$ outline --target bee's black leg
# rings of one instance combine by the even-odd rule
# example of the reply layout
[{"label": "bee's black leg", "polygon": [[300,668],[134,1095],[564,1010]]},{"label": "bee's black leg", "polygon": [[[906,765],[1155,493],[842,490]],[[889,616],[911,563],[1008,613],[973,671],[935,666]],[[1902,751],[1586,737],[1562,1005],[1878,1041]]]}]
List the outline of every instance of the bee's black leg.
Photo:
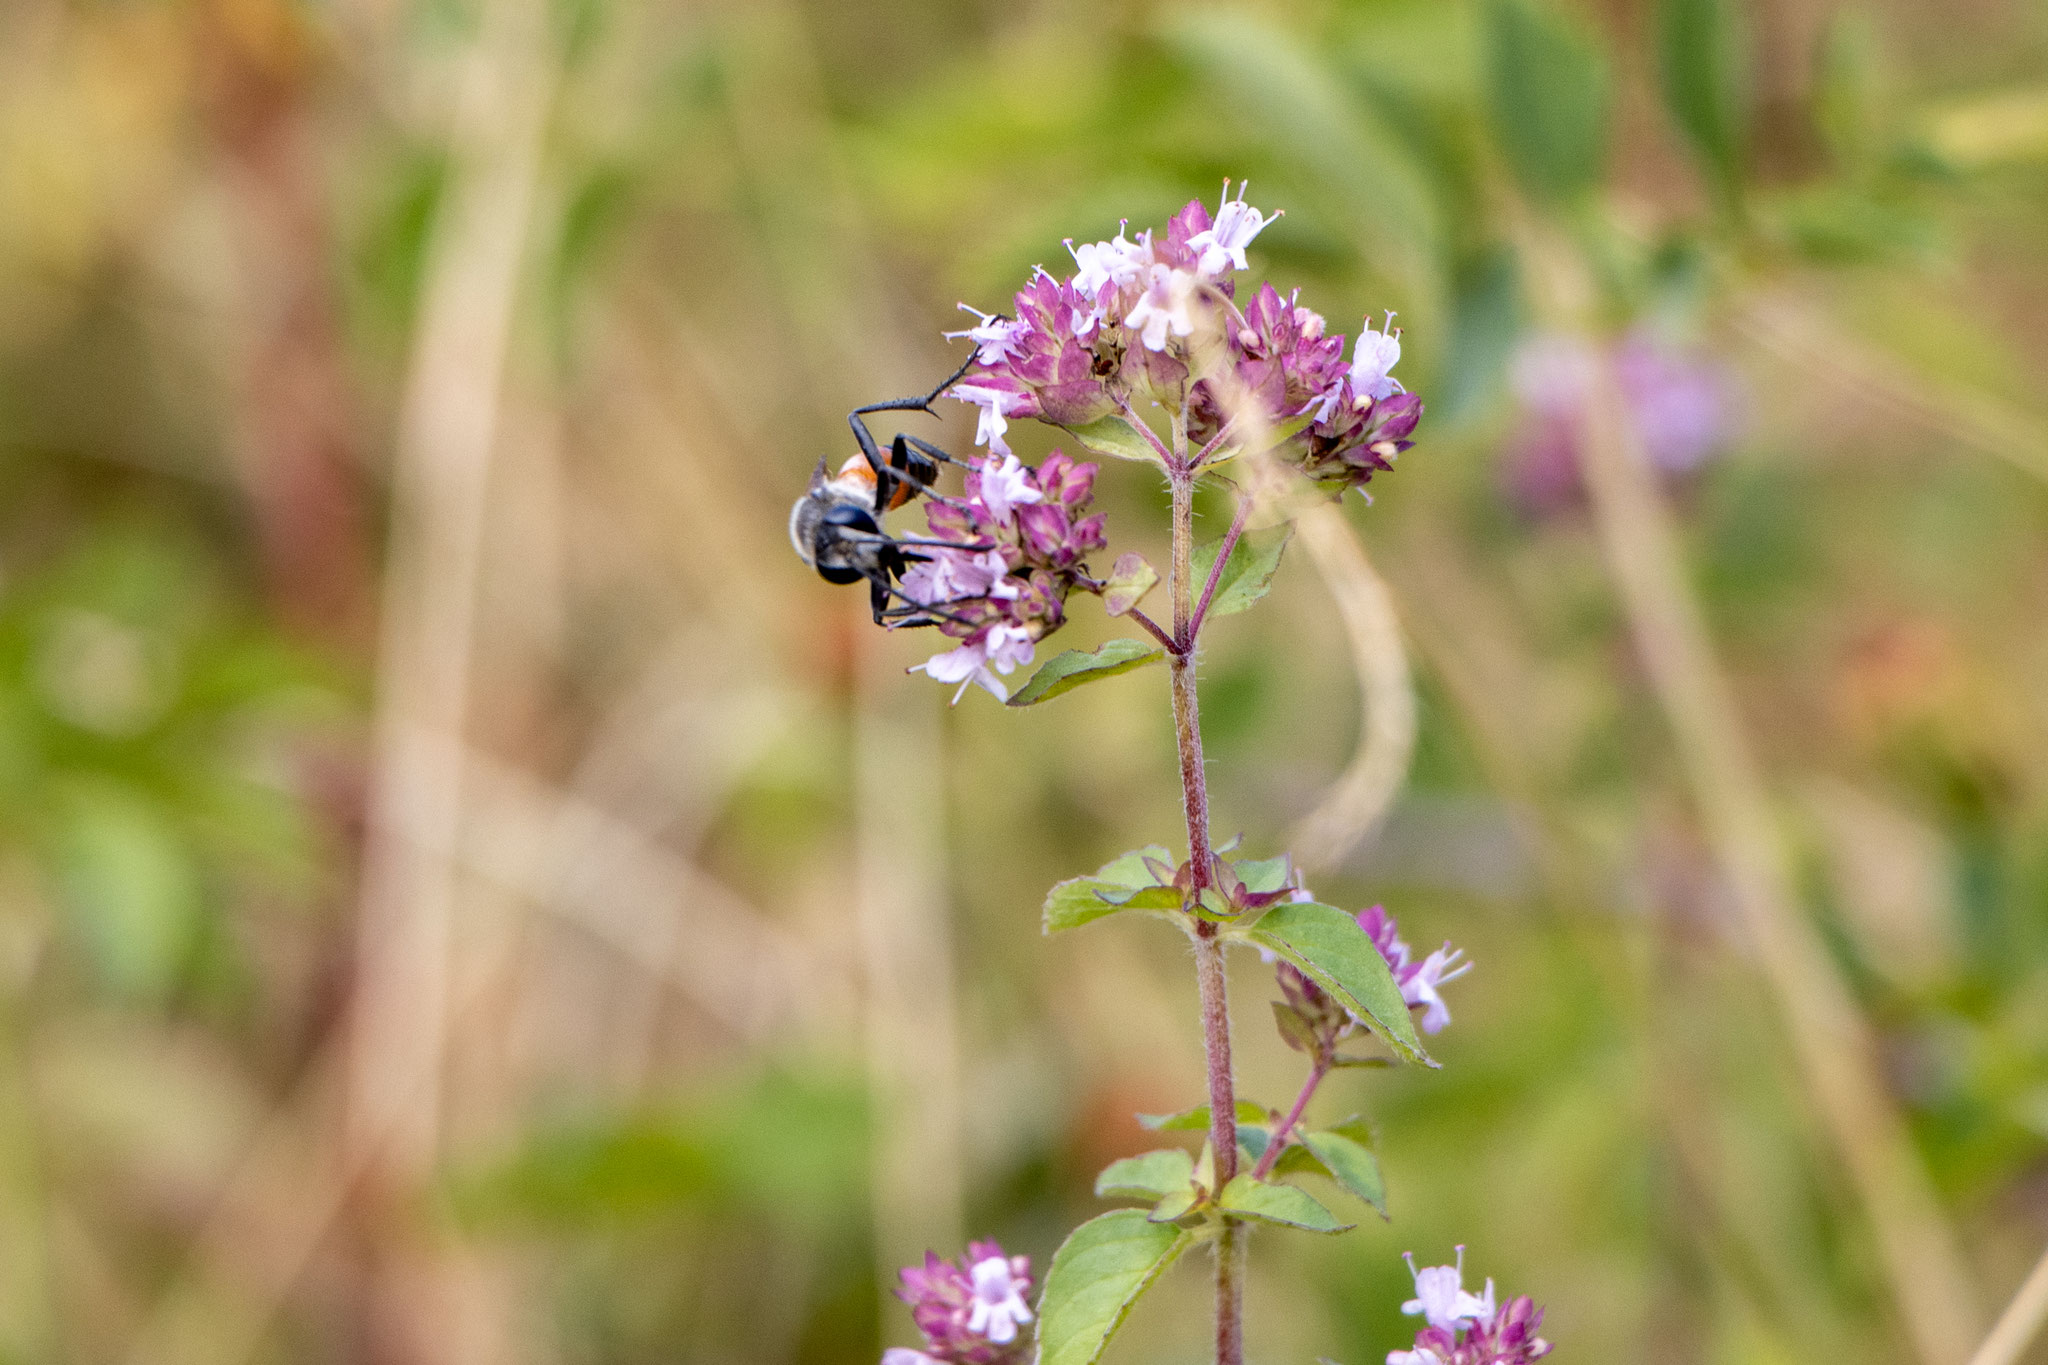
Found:
[{"label": "bee's black leg", "polygon": [[975,363],[980,351],[976,351],[949,377],[926,395],[901,398],[863,406],[850,413],[848,419],[862,453],[876,476],[876,508],[885,510],[893,498],[896,474],[885,459],[877,441],[862,419],[864,415],[882,411],[931,411],[931,405],[961,378]]}]

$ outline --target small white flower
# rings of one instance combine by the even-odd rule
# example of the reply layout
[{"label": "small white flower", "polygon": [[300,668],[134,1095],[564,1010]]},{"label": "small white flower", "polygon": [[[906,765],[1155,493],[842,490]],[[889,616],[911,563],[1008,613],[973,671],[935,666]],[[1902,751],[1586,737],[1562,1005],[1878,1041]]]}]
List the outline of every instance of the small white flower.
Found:
[{"label": "small white flower", "polygon": [[1008,675],[1020,665],[1031,663],[1034,653],[1034,644],[1028,632],[1018,627],[997,624],[985,634],[910,668],[911,673],[921,671],[937,682],[959,684],[951,702],[956,705],[970,683],[982,686],[1000,701],[1007,700],[1007,688],[996,676],[997,672]]},{"label": "small white flower", "polygon": [[1357,339],[1349,383],[1356,398],[1377,401],[1403,390],[1401,384],[1390,377],[1390,372],[1400,358],[1399,332],[1392,325],[1394,313],[1388,312],[1386,332],[1375,330],[1367,323]]},{"label": "small white flower", "polygon": [[904,595],[923,606],[991,596],[1014,598],[1018,590],[1007,582],[1007,567],[999,551],[991,550],[977,555],[971,551],[939,548],[922,551],[930,557],[912,564],[902,575],[901,585]]},{"label": "small white flower", "polygon": [[1430,1326],[1458,1331],[1476,1320],[1490,1320],[1494,1313],[1492,1285],[1489,1281],[1484,1299],[1462,1290],[1462,1259],[1464,1246],[1458,1245],[1456,1265],[1416,1269],[1412,1253],[1404,1253],[1416,1285],[1417,1297],[1403,1303],[1402,1312],[1409,1314],[1422,1313]]},{"label": "small white flower", "polygon": [[1403,1000],[1410,1005],[1423,1005],[1427,1007],[1421,1023],[1423,1030],[1431,1035],[1440,1032],[1451,1020],[1450,1011],[1438,992],[1439,986],[1468,972],[1473,964],[1457,960],[1464,954],[1447,943],[1424,960],[1417,972],[1402,984]]},{"label": "small white flower", "polygon": [[891,1348],[885,1351],[880,1365],[943,1365],[936,1358],[922,1352],[904,1348]]},{"label": "small white flower", "polygon": [[1032,1315],[1022,1296],[1021,1285],[1014,1276],[1010,1262],[1003,1257],[991,1257],[973,1264],[970,1271],[974,1289],[974,1299],[968,1324],[969,1330],[982,1335],[995,1344],[1002,1345],[1015,1340],[1018,1324],[1031,1321]]},{"label": "small white flower", "polygon": [[975,444],[988,446],[992,454],[1009,455],[1009,449],[1003,435],[1007,428],[1007,416],[1019,403],[1021,397],[1008,391],[980,385],[955,384],[946,395],[974,405],[980,409]]},{"label": "small white flower", "polygon": [[1194,323],[1189,308],[1197,280],[1187,272],[1163,266],[1154,266],[1145,289],[1123,321],[1125,326],[1141,334],[1142,345],[1155,352],[1164,350],[1169,332],[1178,338],[1191,335]]},{"label": "small white flower", "polygon": [[1150,235],[1143,233],[1136,244],[1124,238],[1122,226],[1113,241],[1089,243],[1076,247],[1070,239],[1067,244],[1078,268],[1071,284],[1078,292],[1093,297],[1106,283],[1121,288],[1135,281],[1152,259]]},{"label": "small white flower", "polygon": [[1240,184],[1237,200],[1228,199],[1229,184],[1226,180],[1223,198],[1211,228],[1195,234],[1187,240],[1189,247],[1200,252],[1198,268],[1204,275],[1221,275],[1226,269],[1245,270],[1248,264],[1244,249],[1260,232],[1280,215],[1263,215],[1243,201],[1248,182]]},{"label": "small white flower", "polygon": [[[1390,1352],[1386,1359],[1388,1365],[1443,1365],[1442,1359],[1434,1352],[1425,1348],[1411,1350]],[[900,1365],[886,1356],[882,1365]]]},{"label": "small white flower", "polygon": [[979,346],[977,359],[984,365],[993,366],[1002,363],[1017,348],[1018,338],[1029,329],[1024,322],[981,312],[962,302],[957,307],[981,319],[977,326],[961,331],[943,333],[947,339],[969,338]]},{"label": "small white flower", "polygon": [[977,467],[979,499],[999,521],[1008,522],[1013,518],[1015,505],[1041,503],[1042,495],[1030,482],[1027,470],[1014,455],[1006,451],[997,459],[993,453]]}]

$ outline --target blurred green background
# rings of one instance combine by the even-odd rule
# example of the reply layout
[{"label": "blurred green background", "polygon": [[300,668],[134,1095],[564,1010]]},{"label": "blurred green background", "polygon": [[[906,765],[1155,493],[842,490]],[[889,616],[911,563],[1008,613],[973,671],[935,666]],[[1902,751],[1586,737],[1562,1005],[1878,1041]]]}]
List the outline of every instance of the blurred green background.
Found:
[{"label": "blurred green background", "polygon": [[[1123,0],[9,0],[0,37],[0,1362],[870,1362],[914,1333],[885,1293],[903,1259],[991,1235],[1045,1266],[1104,1161],[1156,1144],[1130,1118],[1200,1098],[1193,976],[1180,941],[1149,922],[1039,937],[1043,888],[1179,827],[1163,674],[1145,671],[1021,712],[902,676],[933,644],[883,635],[788,552],[783,522],[817,455],[850,453],[843,413],[949,373],[956,299],[998,309],[1033,266],[1248,175],[1257,206],[1285,209],[1252,263],[1344,328],[1390,307],[1406,329],[1401,375],[1430,405],[1414,450],[1346,513],[1402,621],[1418,719],[1407,785],[1315,880],[1323,900],[1389,906],[1411,942],[1469,951],[1435,1073],[1343,1073],[1318,1104],[1376,1124],[1394,1215],[1344,1238],[1256,1237],[1248,1330],[1254,1359],[1372,1363],[1406,1342],[1404,1249],[1538,1297],[1561,1360],[1588,1362],[1959,1361],[2048,1241],[2048,14],[2032,0],[1369,1],[1212,7]],[[1586,499],[1572,419],[1536,410],[1526,380],[1574,334],[1651,344],[1714,394],[1687,456],[1654,469],[1684,563],[1662,604],[1698,611],[1763,779],[1807,976],[1771,975],[1634,628],[1613,516]],[[1218,830],[1275,852],[1363,743],[1359,680],[1329,586],[1297,552],[1264,607],[1212,630],[1203,677]],[[1876,1186],[1849,1173],[1841,1108],[1790,1043],[1786,988],[1835,1001],[1871,1042],[1878,1107],[1909,1139]],[[1206,1343],[1205,1276],[1191,1263],[1140,1308],[1113,1359],[1194,1360]],[[1233,978],[1244,1092],[1284,1104],[1299,1073],[1266,1022],[1271,980],[1249,960]],[[1916,1346],[1885,1218],[1970,1288],[1949,1336]],[[1160,546],[1164,498],[1149,470],[1116,464],[1097,485],[1117,548]],[[1113,632],[1077,602],[1076,644]]]}]

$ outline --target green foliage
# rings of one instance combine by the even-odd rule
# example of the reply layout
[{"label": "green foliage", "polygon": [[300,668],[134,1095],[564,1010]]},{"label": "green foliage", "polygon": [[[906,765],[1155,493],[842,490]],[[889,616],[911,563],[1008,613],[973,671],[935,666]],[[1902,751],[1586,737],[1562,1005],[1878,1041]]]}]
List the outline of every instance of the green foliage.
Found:
[{"label": "green foliage", "polygon": [[[1141,1126],[1153,1131],[1207,1131],[1210,1125],[1211,1110],[1209,1105],[1204,1104],[1166,1115],[1140,1114],[1136,1116]],[[1256,1124],[1270,1121],[1273,1115],[1267,1108],[1241,1097],[1236,1100],[1236,1117],[1240,1124]]]},{"label": "green foliage", "polygon": [[1747,125],[1748,77],[1745,29],[1738,0],[1661,0],[1658,16],[1659,57],[1665,100],[1673,117],[1702,158],[1722,192],[1731,196],[1739,190]]},{"label": "green foliage", "polygon": [[1113,617],[1127,614],[1141,603],[1143,599],[1160,581],[1159,572],[1142,556],[1132,551],[1119,556],[1114,563],[1110,577],[1104,582],[1103,603],[1105,612]]},{"label": "green foliage", "polygon": [[1153,845],[1121,855],[1090,876],[1070,879],[1055,884],[1048,893],[1042,909],[1042,929],[1047,934],[1079,926],[1124,909],[1159,911],[1179,908],[1183,895],[1171,885],[1171,855],[1163,846]]},{"label": "green foliage", "polygon": [[1300,1135],[1302,1144],[1317,1159],[1323,1170],[1348,1192],[1369,1204],[1385,1219],[1389,1217],[1384,1184],[1378,1162],[1370,1144],[1370,1134],[1361,1120],[1354,1119],[1326,1130],[1304,1132]]},{"label": "green foliage", "polygon": [[1257,1180],[1247,1173],[1236,1177],[1224,1188],[1217,1205],[1225,1212],[1276,1224],[1326,1234],[1342,1233],[1356,1225],[1344,1223],[1307,1192],[1290,1185]]},{"label": "green foliage", "polygon": [[1283,1001],[1271,1002],[1277,1026],[1283,1040],[1291,1049],[1313,1056],[1320,1046],[1317,1035],[1311,1025],[1294,1008]]},{"label": "green foliage", "polygon": [[1486,0],[1488,94],[1495,139],[1524,189],[1541,200],[1566,201],[1586,194],[1600,181],[1604,170],[1611,98],[1608,65],[1598,46],[1572,22],[1536,0]]},{"label": "green foliage", "polygon": [[1287,959],[1361,1019],[1368,1020],[1380,1036],[1405,1060],[1435,1066],[1421,1047],[1408,1008],[1384,958],[1354,917],[1337,908],[1310,902],[1277,905],[1244,933],[1248,940]]},{"label": "green foliage", "polygon": [[841,1077],[772,1072],[750,1083],[705,1088],[683,1105],[631,1109],[538,1126],[509,1159],[456,1177],[453,1191],[457,1208],[480,1226],[508,1223],[547,1228],[623,1225],[711,1210],[740,1210],[789,1218],[804,1226],[837,1225],[859,1216],[867,1190],[867,1116],[864,1090]]},{"label": "green foliage", "polygon": [[[1244,612],[1267,594],[1293,532],[1292,522],[1243,533],[1225,563],[1207,614],[1212,617]],[[1221,539],[1194,547],[1189,584],[1191,599],[1197,602],[1222,544]]]},{"label": "green foliage", "polygon": [[1074,1230],[1054,1255],[1039,1305],[1039,1365],[1094,1365],[1138,1299],[1193,1240],[1193,1234],[1164,1222],[1155,1223],[1141,1210],[1119,1210],[1098,1216]]},{"label": "green foliage", "polygon": [[1007,706],[1018,707],[1034,705],[1060,695],[1082,685],[1122,674],[1164,659],[1164,650],[1136,639],[1120,638],[1108,641],[1092,652],[1075,650],[1063,651],[1038,669],[1029,680],[1007,699]]},{"label": "green foliage", "polygon": [[1130,1196],[1156,1200],[1185,1189],[1191,1183],[1194,1161],[1185,1149],[1168,1148],[1114,1161],[1099,1174],[1094,1187],[1097,1197]]},{"label": "green foliage", "polygon": [[1117,414],[1110,414],[1092,422],[1065,429],[1093,453],[1118,459],[1160,463],[1160,457],[1154,445],[1131,421]]}]

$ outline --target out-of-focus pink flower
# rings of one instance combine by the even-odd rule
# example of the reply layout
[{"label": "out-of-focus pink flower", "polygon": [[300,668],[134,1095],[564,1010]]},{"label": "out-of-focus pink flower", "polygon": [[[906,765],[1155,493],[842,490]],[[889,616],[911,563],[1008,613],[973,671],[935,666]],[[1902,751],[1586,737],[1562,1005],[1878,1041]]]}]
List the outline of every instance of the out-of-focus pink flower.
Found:
[{"label": "out-of-focus pink flower", "polygon": [[[1580,468],[1588,416],[1604,355],[1590,343],[1577,337],[1541,333],[1525,342],[1510,364],[1510,385],[1519,409],[1517,429],[1505,448],[1502,477],[1510,498],[1532,516],[1560,512],[1584,499]],[[1679,479],[1697,470],[1727,445],[1735,429],[1735,386],[1728,373],[1705,356],[1639,329],[1618,341],[1606,357],[1647,461],[1664,478]]]}]

